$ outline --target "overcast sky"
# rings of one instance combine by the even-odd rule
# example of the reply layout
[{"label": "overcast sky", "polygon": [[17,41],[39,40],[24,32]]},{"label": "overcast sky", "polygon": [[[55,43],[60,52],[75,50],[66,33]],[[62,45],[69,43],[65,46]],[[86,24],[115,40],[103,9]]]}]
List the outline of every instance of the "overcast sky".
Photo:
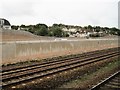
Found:
[{"label": "overcast sky", "polygon": [[69,25],[77,25],[84,26],[88,25],[97,26],[97,25],[101,26],[114,27],[118,27],[118,1],[120,0],[0,0],[0,17],[3,18],[8,19],[12,25],[18,25],[25,24],[27,25],[32,24],[43,23],[48,25],[49,26],[55,23],[61,23]]}]

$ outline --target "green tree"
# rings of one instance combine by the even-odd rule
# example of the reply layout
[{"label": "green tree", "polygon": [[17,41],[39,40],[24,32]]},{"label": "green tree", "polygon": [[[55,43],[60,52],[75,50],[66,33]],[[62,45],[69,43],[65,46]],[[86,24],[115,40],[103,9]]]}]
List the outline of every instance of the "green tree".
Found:
[{"label": "green tree", "polygon": [[90,25],[88,25],[88,29],[92,30],[94,28]]},{"label": "green tree", "polygon": [[112,28],[110,28],[110,34],[117,35],[119,35],[119,29],[118,29],[114,27]]},{"label": "green tree", "polygon": [[48,31],[48,36],[53,36],[53,32],[52,31]]},{"label": "green tree", "polygon": [[31,28],[28,29],[29,32],[34,34],[35,32],[35,30]]},{"label": "green tree", "polygon": [[44,25],[41,26],[35,30],[35,34],[38,35],[43,36],[47,36],[48,34],[48,28]]},{"label": "green tree", "polygon": [[118,31],[118,29],[114,27],[109,29],[112,31]]},{"label": "green tree", "polygon": [[43,25],[46,29],[47,28],[49,27],[45,24],[39,24],[41,23],[37,24],[33,27],[37,29],[42,27]]},{"label": "green tree", "polygon": [[59,27],[59,25],[57,24],[53,24],[52,27]]},{"label": "green tree", "polygon": [[118,30],[118,36],[120,36],[120,30]]},{"label": "green tree", "polygon": [[15,30],[18,30],[19,26],[12,25],[11,28]]},{"label": "green tree", "polygon": [[26,26],[22,24],[20,27],[21,28],[26,28]]},{"label": "green tree", "polygon": [[94,27],[97,28],[95,30],[96,32],[100,32],[101,27],[99,26]]},{"label": "green tree", "polygon": [[84,26],[84,29],[88,29],[88,27],[86,26]]},{"label": "green tree", "polygon": [[63,36],[63,32],[61,28],[57,26],[52,26],[50,30],[51,31],[53,36],[58,37],[62,37]]},{"label": "green tree", "polygon": [[69,37],[69,34],[67,32],[63,32],[63,37]]}]

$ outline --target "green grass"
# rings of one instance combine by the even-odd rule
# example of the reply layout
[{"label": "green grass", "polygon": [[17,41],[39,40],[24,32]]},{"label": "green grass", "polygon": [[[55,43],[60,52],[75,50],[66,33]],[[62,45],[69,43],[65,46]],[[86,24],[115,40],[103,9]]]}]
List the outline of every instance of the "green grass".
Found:
[{"label": "green grass", "polygon": [[82,76],[84,77],[74,80],[73,80],[69,82],[64,84],[65,85],[60,86],[60,88],[72,88],[79,87],[79,86],[83,81],[86,82],[84,81],[89,80],[93,77],[95,77],[95,76],[100,74],[101,73],[105,73],[110,71],[114,69],[115,69],[115,68],[120,66],[120,60],[114,60],[116,61],[112,62],[109,63],[105,66],[98,69],[97,70],[96,72],[91,73],[87,73],[84,75]]}]

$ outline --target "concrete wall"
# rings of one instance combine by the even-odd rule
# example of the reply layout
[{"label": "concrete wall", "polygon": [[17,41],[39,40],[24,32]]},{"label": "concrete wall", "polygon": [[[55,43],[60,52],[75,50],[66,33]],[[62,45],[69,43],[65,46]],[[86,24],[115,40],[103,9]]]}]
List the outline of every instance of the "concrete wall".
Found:
[{"label": "concrete wall", "polygon": [[0,45],[2,45],[2,48],[0,48],[2,51],[2,63],[5,64],[10,63],[14,63],[18,62],[23,61],[41,58],[46,58],[51,57],[64,55],[76,53],[81,53],[89,51],[93,51],[95,50],[107,48],[116,47],[118,46],[118,41],[116,40],[91,40],[87,39],[89,40],[70,41],[39,41],[33,42],[35,41],[31,42],[16,42],[18,41],[10,42],[2,42]]}]

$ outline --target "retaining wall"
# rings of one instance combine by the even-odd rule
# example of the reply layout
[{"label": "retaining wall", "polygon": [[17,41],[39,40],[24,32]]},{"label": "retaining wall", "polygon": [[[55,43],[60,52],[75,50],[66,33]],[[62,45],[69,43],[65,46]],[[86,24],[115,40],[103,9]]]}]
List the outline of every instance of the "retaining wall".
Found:
[{"label": "retaining wall", "polygon": [[118,45],[118,41],[116,40],[89,40],[88,38],[88,40],[68,41],[45,41],[41,42],[43,41],[34,42],[30,41],[32,42],[4,42],[0,43],[1,48],[0,48],[2,52],[1,54],[2,56],[2,64],[13,63],[29,60],[39,59],[51,57],[64,55],[77,53],[81,53],[89,51],[93,51],[95,50],[109,48],[113,47],[117,47]]}]

